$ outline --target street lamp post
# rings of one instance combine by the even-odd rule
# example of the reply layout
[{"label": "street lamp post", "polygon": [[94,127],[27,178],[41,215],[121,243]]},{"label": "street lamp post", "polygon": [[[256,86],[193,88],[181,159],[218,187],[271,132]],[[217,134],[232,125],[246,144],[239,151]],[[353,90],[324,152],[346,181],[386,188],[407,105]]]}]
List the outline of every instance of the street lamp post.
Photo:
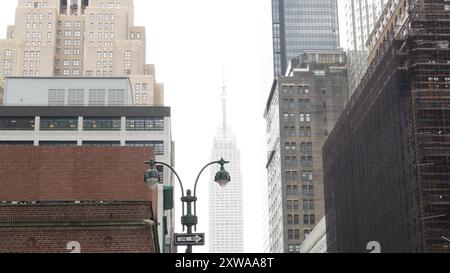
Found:
[{"label": "street lamp post", "polygon": [[[182,194],[182,214],[181,221],[183,228],[183,232],[185,231],[185,227],[187,227],[186,235],[191,235],[193,231],[192,228],[195,227],[195,231],[198,223],[198,218],[196,214],[197,186],[200,177],[206,168],[212,165],[218,164],[221,166],[220,170],[216,173],[215,177],[215,181],[222,187],[226,186],[231,180],[230,174],[226,171],[224,166],[231,162],[227,161],[226,162],[223,158],[219,161],[215,161],[211,162],[204,166],[198,175],[195,182],[194,191],[194,196],[191,190],[187,190],[185,195],[183,184],[179,176],[175,170],[169,165],[163,162],[159,162],[154,160],[144,162],[151,167],[146,171],[144,178],[145,183],[152,189],[156,189],[159,182],[159,174],[155,167],[157,165],[161,165],[165,166],[171,170],[175,175],[179,183]],[[185,253],[192,253],[192,245],[188,245]],[[192,202],[194,205],[194,211],[192,211]],[[187,212],[185,215],[185,203],[186,205]]]}]

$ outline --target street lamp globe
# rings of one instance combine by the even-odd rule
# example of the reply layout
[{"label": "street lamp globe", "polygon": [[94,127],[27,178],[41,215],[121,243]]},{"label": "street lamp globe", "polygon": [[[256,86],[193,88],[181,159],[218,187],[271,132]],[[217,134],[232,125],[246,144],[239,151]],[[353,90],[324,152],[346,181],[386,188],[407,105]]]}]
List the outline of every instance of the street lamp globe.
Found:
[{"label": "street lamp globe", "polygon": [[157,170],[155,169],[150,169],[145,172],[144,181],[150,189],[154,190],[157,188],[159,181],[159,174]]},{"label": "street lamp globe", "polygon": [[222,166],[218,172],[216,173],[215,178],[215,182],[217,182],[221,187],[225,187],[231,180],[230,174],[225,170],[223,166]]}]

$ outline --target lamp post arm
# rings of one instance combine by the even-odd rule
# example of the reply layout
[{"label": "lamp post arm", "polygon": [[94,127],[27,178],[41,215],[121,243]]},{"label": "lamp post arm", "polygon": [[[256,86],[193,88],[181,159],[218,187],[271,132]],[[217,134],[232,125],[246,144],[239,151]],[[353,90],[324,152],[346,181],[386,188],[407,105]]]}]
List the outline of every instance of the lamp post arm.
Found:
[{"label": "lamp post arm", "polygon": [[185,197],[184,192],[184,188],[181,180],[179,176],[175,170],[169,165],[163,162],[154,161],[153,164],[156,165],[158,164],[161,165],[168,167],[175,175],[177,178],[178,182],[179,182],[182,194],[182,197]]},{"label": "lamp post arm", "polygon": [[196,191],[197,189],[197,185],[199,181],[200,177],[207,167],[208,167],[215,164],[219,164],[222,162],[220,161],[213,161],[215,162],[208,163],[200,172],[197,177],[194,188],[194,197],[197,197]]}]

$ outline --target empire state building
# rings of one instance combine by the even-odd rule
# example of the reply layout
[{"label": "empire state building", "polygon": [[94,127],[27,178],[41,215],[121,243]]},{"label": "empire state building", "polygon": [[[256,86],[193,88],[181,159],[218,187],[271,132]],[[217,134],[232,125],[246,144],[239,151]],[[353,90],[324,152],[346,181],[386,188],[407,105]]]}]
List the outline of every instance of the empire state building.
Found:
[{"label": "empire state building", "polygon": [[[221,127],[219,127],[214,139],[212,154],[212,159],[223,158],[230,162],[227,167],[231,177],[231,182],[225,187],[221,187],[215,183],[209,183],[209,243],[210,253],[241,253],[244,251],[243,240],[243,207],[242,176],[240,166],[240,151],[237,146],[236,138],[232,131],[227,125],[226,102],[227,97],[225,84],[224,84],[222,96],[223,122]],[[220,169],[216,167],[211,170],[211,181],[214,181],[214,174]]]}]

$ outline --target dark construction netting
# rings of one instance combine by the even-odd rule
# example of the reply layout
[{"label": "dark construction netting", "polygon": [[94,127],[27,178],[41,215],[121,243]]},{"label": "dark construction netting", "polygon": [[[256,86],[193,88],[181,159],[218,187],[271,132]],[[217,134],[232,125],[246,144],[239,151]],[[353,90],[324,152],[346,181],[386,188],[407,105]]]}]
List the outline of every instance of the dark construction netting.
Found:
[{"label": "dark construction netting", "polygon": [[450,237],[450,25],[450,11],[445,10],[443,0],[409,0],[409,22],[404,25],[402,35],[391,35],[371,65],[355,94],[324,147],[324,171],[328,248],[329,252],[367,252],[366,245],[372,241],[379,241],[382,252],[450,252],[450,243],[444,239]]}]

